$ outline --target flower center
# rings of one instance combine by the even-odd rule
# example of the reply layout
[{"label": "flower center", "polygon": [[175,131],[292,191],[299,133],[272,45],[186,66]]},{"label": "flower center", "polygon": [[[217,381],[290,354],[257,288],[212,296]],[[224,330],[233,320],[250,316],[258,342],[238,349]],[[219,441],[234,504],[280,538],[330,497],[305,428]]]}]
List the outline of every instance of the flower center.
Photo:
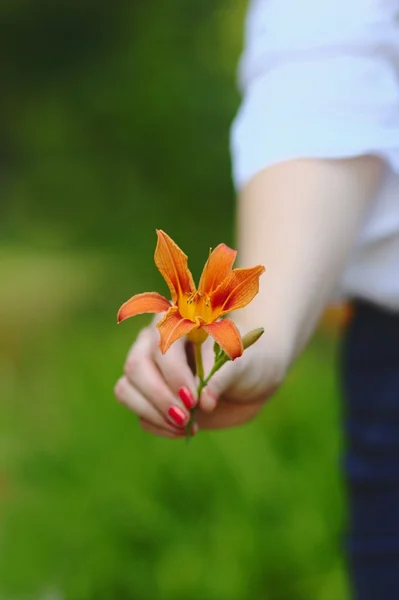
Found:
[{"label": "flower center", "polygon": [[210,323],[213,321],[212,316],[213,313],[210,301],[209,296],[200,292],[196,291],[195,292],[187,294],[179,299],[178,304],[179,311],[182,317],[195,322],[197,317],[201,317],[206,323]]}]

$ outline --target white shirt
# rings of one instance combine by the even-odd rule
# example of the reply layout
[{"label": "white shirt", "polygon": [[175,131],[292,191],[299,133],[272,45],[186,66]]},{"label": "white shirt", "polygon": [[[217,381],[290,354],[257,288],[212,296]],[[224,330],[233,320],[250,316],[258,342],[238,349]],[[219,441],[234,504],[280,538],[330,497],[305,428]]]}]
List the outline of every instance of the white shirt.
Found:
[{"label": "white shirt", "polygon": [[341,158],[373,153],[382,156],[387,166],[384,181],[359,233],[341,282],[340,295],[363,298],[399,311],[399,0],[252,0],[246,23],[245,48],[240,62],[239,77],[244,99],[232,128],[231,140],[234,178],[238,190],[260,170],[271,164],[292,158],[308,157]]}]

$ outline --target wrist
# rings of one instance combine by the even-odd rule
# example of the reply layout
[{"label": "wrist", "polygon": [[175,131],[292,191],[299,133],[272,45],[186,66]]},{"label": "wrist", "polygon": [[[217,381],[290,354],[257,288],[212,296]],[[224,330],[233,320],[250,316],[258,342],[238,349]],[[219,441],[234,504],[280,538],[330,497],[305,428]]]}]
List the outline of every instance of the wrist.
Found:
[{"label": "wrist", "polygon": [[264,329],[264,333],[256,343],[245,351],[245,355],[248,361],[254,364],[264,375],[272,387],[277,387],[282,383],[295,355],[294,342],[294,338],[290,333],[287,327],[282,323],[272,322],[265,318],[261,319],[255,319],[249,310],[246,314],[240,311],[241,314],[232,317],[241,334],[244,335],[254,329],[261,327]]}]

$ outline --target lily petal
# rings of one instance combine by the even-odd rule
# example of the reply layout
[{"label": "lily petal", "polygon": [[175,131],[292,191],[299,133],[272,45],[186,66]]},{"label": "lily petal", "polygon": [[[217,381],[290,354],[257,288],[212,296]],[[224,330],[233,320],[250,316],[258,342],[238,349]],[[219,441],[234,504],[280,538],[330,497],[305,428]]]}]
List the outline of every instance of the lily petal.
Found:
[{"label": "lily petal", "polygon": [[117,319],[118,323],[130,317],[146,313],[159,313],[168,311],[171,306],[170,302],[166,298],[155,292],[149,292],[135,295],[122,305],[118,312]]},{"label": "lily petal", "polygon": [[204,267],[201,277],[198,290],[201,293],[211,294],[226,277],[231,273],[232,267],[238,252],[223,244],[219,244],[211,253]]},{"label": "lily petal", "polygon": [[192,294],[195,290],[195,286],[192,275],[188,268],[188,258],[184,253],[166,233],[161,230],[157,230],[158,241],[154,257],[155,263],[166,282],[170,290],[172,301],[176,303],[178,298],[186,294]]},{"label": "lily petal", "polygon": [[215,314],[219,316],[226,314],[237,309],[242,308],[252,301],[259,290],[259,277],[265,270],[264,266],[259,265],[251,268],[234,269],[231,273],[219,286],[210,297],[212,308]]},{"label": "lily petal", "polygon": [[160,349],[163,355],[174,342],[198,327],[198,324],[186,319],[182,318],[177,307],[171,307],[162,320],[157,325],[160,335]]},{"label": "lily petal", "polygon": [[243,345],[241,336],[235,324],[229,319],[227,318],[208,325],[204,325],[203,328],[220,346],[229,357],[232,361],[233,360],[239,357],[243,354]]}]

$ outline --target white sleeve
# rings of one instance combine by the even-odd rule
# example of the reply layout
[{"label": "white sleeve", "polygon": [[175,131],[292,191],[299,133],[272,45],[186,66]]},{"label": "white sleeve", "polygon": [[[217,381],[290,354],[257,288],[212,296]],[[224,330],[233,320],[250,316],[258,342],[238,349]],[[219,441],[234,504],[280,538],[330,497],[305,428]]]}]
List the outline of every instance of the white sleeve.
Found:
[{"label": "white sleeve", "polygon": [[236,185],[239,189],[258,171],[271,164],[289,159],[305,157],[340,158],[370,154],[380,155],[399,173],[399,37],[398,0],[305,0],[299,3],[301,10],[293,10],[296,3],[290,0],[254,0],[247,21],[246,44],[241,63],[241,80],[244,94],[243,101],[232,127],[231,140],[233,172]]}]

